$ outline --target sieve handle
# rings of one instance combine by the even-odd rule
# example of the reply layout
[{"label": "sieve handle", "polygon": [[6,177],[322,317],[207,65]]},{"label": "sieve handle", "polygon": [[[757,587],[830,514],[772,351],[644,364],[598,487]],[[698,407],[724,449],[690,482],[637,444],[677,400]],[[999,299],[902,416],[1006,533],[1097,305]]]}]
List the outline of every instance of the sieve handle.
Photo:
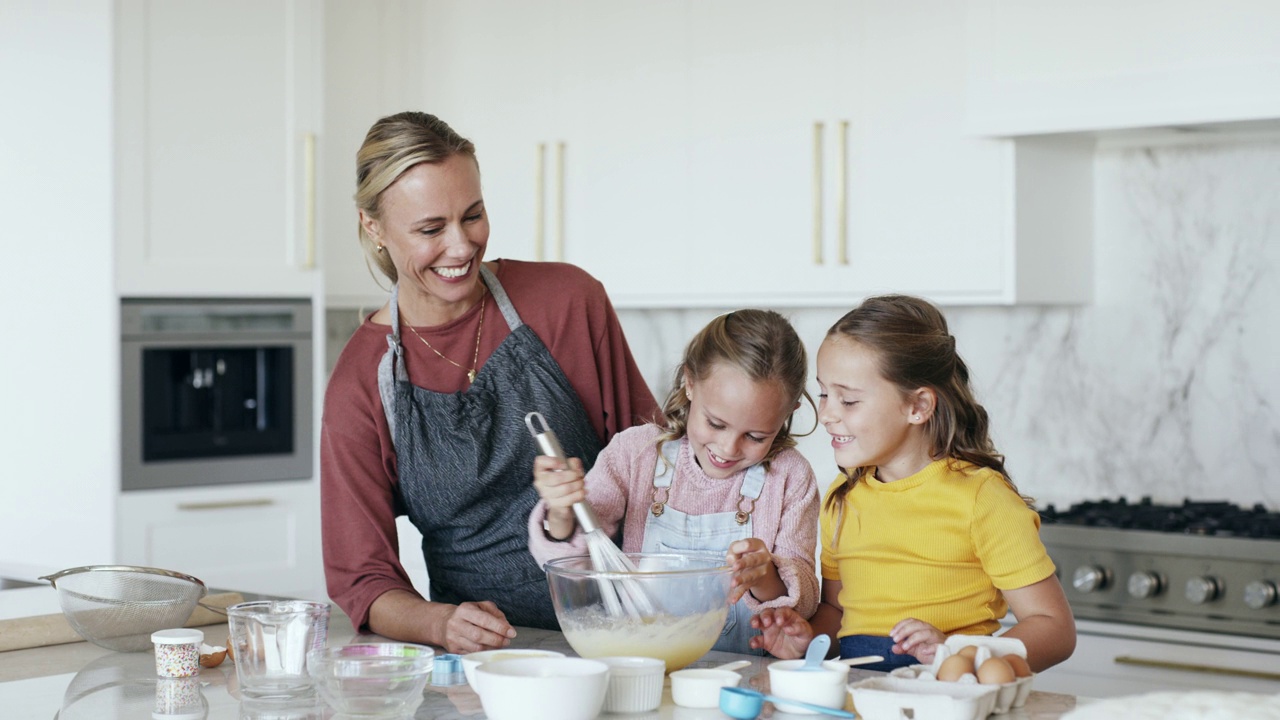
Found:
[{"label": "sieve handle", "polygon": [[[541,413],[536,411],[528,413],[525,417],[525,423],[539,447],[541,454],[567,461],[567,458],[555,434],[550,428]],[[585,502],[573,503],[572,508],[578,523],[585,533],[590,533],[598,529],[600,523],[592,507]]]}]

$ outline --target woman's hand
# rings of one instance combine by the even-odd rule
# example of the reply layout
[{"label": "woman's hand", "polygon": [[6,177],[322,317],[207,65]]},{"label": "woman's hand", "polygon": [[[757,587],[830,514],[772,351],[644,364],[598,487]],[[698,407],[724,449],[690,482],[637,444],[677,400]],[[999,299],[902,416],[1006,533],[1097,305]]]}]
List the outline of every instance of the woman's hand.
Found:
[{"label": "woman's hand", "polygon": [[890,637],[896,642],[891,649],[894,653],[912,655],[923,664],[932,663],[938,647],[945,642],[946,636],[937,628],[926,622],[913,618],[907,618],[898,622],[890,631]]},{"label": "woman's hand", "polygon": [[725,560],[734,570],[729,598],[729,604],[735,603],[750,590],[757,601],[766,602],[784,594],[786,589],[779,576],[773,557],[762,540],[758,538],[750,538],[731,543]]},{"label": "woman's hand", "polygon": [[515,636],[515,630],[506,620],[504,613],[491,601],[465,602],[456,606],[450,606],[441,619],[444,628],[435,635],[444,639],[441,643],[449,653],[465,654],[485,650],[498,649],[508,646],[511,638]]},{"label": "woman's hand", "polygon": [[547,504],[547,532],[558,541],[568,539],[573,533],[576,523],[571,505],[585,500],[587,496],[582,463],[579,458],[569,458],[566,462],[550,456],[537,456],[534,462],[534,485],[540,497]]},{"label": "woman's hand", "polygon": [[789,607],[779,608],[767,608],[752,617],[750,626],[761,631],[760,635],[751,638],[750,645],[753,649],[763,649],[779,659],[795,659],[803,656],[814,633],[810,623]]}]

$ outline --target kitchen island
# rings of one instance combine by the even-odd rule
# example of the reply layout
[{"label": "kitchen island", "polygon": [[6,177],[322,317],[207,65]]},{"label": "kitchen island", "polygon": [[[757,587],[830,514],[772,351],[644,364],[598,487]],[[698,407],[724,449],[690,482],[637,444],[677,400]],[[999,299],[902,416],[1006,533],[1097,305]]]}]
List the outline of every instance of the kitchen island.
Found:
[{"label": "kitchen island", "polygon": [[[153,656],[150,652],[118,653],[84,642],[0,653],[0,716],[9,720],[95,718],[173,718],[221,720],[340,720],[343,716],[328,709],[318,699],[286,705],[239,700],[234,664],[227,662],[216,668],[203,669],[199,678],[206,713],[199,715],[153,715],[156,687]],[[466,685],[439,687],[429,684],[413,718],[441,720],[478,720],[484,717],[479,697]],[[999,717],[1009,720],[1055,720],[1075,707],[1076,700],[1073,696],[1033,691],[1024,707]],[[708,666],[739,659],[751,660],[753,664],[741,670],[742,686],[768,692],[768,659],[711,651],[693,666]],[[661,709],[651,713],[601,716],[645,720],[672,718],[686,720],[718,720],[725,717],[717,710],[688,709],[673,705],[668,682]],[[550,649],[575,654],[559,632],[522,628],[511,647]],[[334,607],[329,630],[329,645],[383,640],[377,636],[353,633],[349,619]],[[226,624],[203,627],[208,644],[225,645]],[[775,712],[767,704],[764,717],[814,717]],[[850,681],[880,674],[856,669],[850,672]]]}]

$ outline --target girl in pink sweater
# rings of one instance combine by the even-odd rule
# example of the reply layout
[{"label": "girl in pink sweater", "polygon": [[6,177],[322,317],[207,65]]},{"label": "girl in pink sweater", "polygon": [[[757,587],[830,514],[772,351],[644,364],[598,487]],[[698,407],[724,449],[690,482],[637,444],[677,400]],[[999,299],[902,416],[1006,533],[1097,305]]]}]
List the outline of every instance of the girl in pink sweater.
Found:
[{"label": "girl in pink sweater", "polygon": [[624,552],[693,552],[722,554],[735,571],[730,599],[733,605],[716,650],[763,654],[750,646],[750,615],[766,607],[790,607],[805,618],[817,608],[818,588],[814,564],[818,510],[817,484],[812,469],[796,448],[790,425],[801,398],[813,402],[805,389],[807,361],[803,345],[791,324],[776,312],[748,308],[714,318],[688,345],[663,407],[661,423],[637,426],[619,433],[600,453],[585,479],[581,460],[572,457],[567,464],[545,455],[535,459],[534,484],[541,498],[529,518],[530,550],[540,565],[557,557],[587,554],[585,542],[570,506],[585,499],[594,507],[605,533],[620,540]]}]

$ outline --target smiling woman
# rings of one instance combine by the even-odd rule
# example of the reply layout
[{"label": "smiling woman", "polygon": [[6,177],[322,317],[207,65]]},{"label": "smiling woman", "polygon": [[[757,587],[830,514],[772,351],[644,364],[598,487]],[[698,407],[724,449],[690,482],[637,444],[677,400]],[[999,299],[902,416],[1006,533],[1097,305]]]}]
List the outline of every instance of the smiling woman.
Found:
[{"label": "smiling woman", "polygon": [[[523,423],[524,414],[537,409],[553,422],[567,451],[591,461],[614,434],[653,415],[656,405],[635,364],[603,286],[585,272],[568,264],[484,260],[490,236],[474,145],[431,114],[408,112],[383,118],[372,126],[357,157],[357,193],[360,241],[371,263],[394,283],[387,304],[367,318],[342,351],[327,389],[321,441],[322,515],[328,592],[356,624],[393,639],[434,644],[462,653],[506,646],[515,634],[514,625],[556,628],[545,577],[528,553],[524,522],[537,497],[528,480],[537,450]],[[395,517],[406,514],[423,535],[423,552],[431,581],[429,600],[417,595],[398,558]]]}]

